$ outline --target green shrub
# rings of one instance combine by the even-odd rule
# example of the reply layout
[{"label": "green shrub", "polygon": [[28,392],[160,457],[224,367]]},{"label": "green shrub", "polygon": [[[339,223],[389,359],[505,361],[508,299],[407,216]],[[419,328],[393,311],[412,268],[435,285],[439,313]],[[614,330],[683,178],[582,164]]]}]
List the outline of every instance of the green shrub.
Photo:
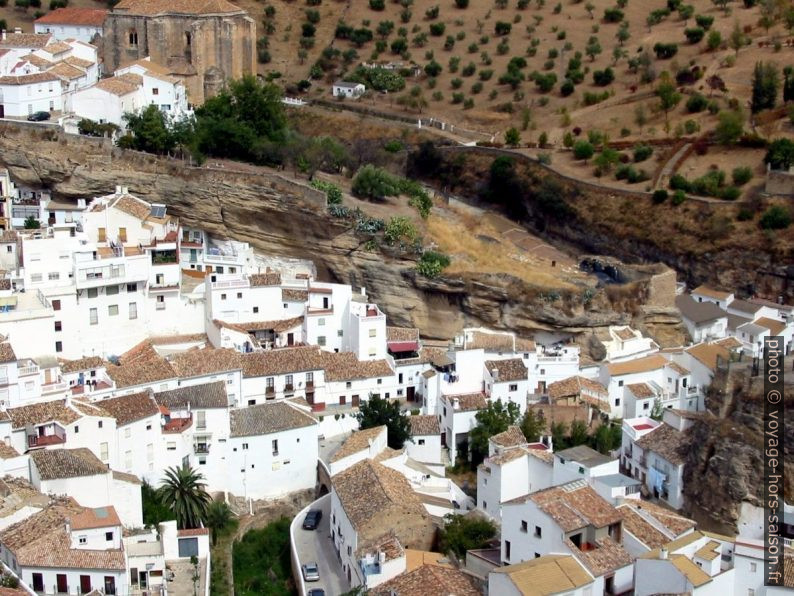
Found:
[{"label": "green shrub", "polygon": [[700,93],[696,93],[689,97],[686,103],[686,108],[689,113],[695,113],[700,112],[704,110],[708,107],[708,99]]},{"label": "green shrub", "polygon": [[671,178],[669,184],[670,188],[674,190],[682,190],[686,192],[691,192],[691,186],[689,182],[683,175],[679,174],[674,174]]},{"label": "green shrub", "polygon": [[747,183],[752,179],[753,175],[752,168],[745,166],[739,166],[741,167],[734,168],[732,172],[732,178],[734,185],[741,186]]},{"label": "green shrub", "polygon": [[759,225],[764,229],[771,230],[786,229],[792,222],[791,210],[779,205],[775,205],[768,208],[762,215],[759,221]]},{"label": "green shrub", "polygon": [[729,186],[724,188],[719,191],[719,198],[726,200],[733,201],[737,199],[741,196],[741,190],[735,186]]},{"label": "green shrub", "polygon": [[705,30],[709,30],[713,23],[715,17],[708,15],[702,15],[700,14],[695,17],[696,24]]},{"label": "green shrub", "polygon": [[737,221],[748,221],[753,219],[754,215],[750,209],[744,207],[740,208],[737,214]]},{"label": "green shrub", "polygon": [[435,22],[430,24],[429,28],[431,35],[438,37],[444,35],[445,31],[445,24],[442,22]]},{"label": "green shrub", "polygon": [[369,0],[369,5],[372,10],[379,11],[383,11],[385,8],[385,0]]},{"label": "green shrub", "polygon": [[575,158],[581,160],[588,160],[594,155],[595,149],[593,145],[588,141],[581,140],[575,142],[573,146],[573,153]]},{"label": "green shrub", "polygon": [[652,47],[658,59],[669,59],[676,55],[678,50],[678,46],[674,43],[666,43],[658,42]]},{"label": "green shrub", "polygon": [[439,276],[445,268],[449,266],[451,262],[448,256],[436,251],[424,251],[416,267],[419,274],[431,279]]},{"label": "green shrub", "polygon": [[624,19],[624,15],[623,11],[615,7],[607,8],[604,12],[604,21],[608,23],[618,23]]},{"label": "green shrub", "polygon": [[399,182],[397,178],[381,168],[368,164],[360,168],[353,179],[352,186],[352,193],[358,197],[372,199],[382,199],[388,196],[394,196],[398,194],[399,190]]},{"label": "green shrub", "polygon": [[668,191],[663,189],[659,189],[653,192],[652,199],[654,204],[659,204],[665,202],[668,197]]},{"label": "green shrub", "polygon": [[699,26],[694,28],[688,28],[684,30],[685,36],[689,42],[689,43],[694,44],[698,43],[702,40],[705,35],[705,30]]},{"label": "green shrub", "polygon": [[683,203],[686,199],[686,193],[681,190],[676,190],[673,195],[671,200],[673,205],[677,206]]},{"label": "green shrub", "polygon": [[653,154],[653,148],[648,145],[636,145],[633,150],[633,157],[635,164],[646,160]]}]

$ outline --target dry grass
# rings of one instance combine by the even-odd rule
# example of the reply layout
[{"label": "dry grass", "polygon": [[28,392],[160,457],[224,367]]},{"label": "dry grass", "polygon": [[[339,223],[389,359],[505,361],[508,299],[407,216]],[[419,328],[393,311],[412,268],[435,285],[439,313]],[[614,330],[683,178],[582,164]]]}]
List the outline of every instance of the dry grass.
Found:
[{"label": "dry grass", "polygon": [[575,281],[584,281],[585,277],[574,269],[561,267],[553,269],[546,262],[520,250],[509,241],[502,238],[500,232],[483,218],[459,210],[449,209],[446,213],[435,215],[428,220],[426,227],[429,239],[437,245],[440,250],[452,257],[452,263],[446,272],[455,274],[480,273],[511,275],[527,283],[553,290],[572,290],[576,288]]}]

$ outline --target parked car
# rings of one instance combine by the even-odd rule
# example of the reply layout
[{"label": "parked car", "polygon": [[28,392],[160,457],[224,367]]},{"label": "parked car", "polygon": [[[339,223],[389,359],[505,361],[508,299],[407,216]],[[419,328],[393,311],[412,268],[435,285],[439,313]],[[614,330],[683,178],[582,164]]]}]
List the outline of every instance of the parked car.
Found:
[{"label": "parked car", "polygon": [[39,111],[32,113],[28,116],[27,120],[33,122],[44,121],[50,119],[50,113],[45,111]]},{"label": "parked car", "polygon": [[320,521],[322,517],[322,510],[310,510],[305,517],[302,525],[303,529],[310,530],[315,530],[319,525]]},{"label": "parked car", "polygon": [[325,596],[325,592],[324,589],[320,588],[314,588],[307,591],[307,596]]},{"label": "parked car", "polygon": [[320,580],[319,570],[316,562],[311,562],[303,565],[302,568],[304,580],[308,582]]}]

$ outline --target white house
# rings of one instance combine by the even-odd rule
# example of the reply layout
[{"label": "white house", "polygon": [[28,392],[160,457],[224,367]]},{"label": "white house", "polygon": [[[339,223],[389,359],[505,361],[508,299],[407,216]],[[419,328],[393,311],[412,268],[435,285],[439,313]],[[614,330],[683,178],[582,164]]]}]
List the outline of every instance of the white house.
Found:
[{"label": "white house", "polygon": [[468,434],[476,425],[476,415],[478,411],[487,407],[487,399],[483,393],[471,393],[473,394],[449,395],[444,395],[439,402],[441,407],[439,413],[442,430],[442,442],[449,450],[450,461],[455,462],[458,456],[458,448],[468,440]]},{"label": "white house", "polygon": [[102,36],[104,23],[108,10],[98,8],[90,8],[64,7],[49,12],[34,21],[34,33],[39,34],[51,33],[58,40],[76,39],[90,44],[96,36]]},{"label": "white house", "polygon": [[683,321],[692,340],[696,343],[703,341],[722,338],[726,336],[728,331],[728,314],[714,302],[706,301],[699,302],[689,295],[682,294],[675,297],[675,303],[682,316]]},{"label": "white house", "polygon": [[595,579],[593,593],[620,593],[631,590],[633,585],[633,573],[632,558],[622,545],[622,514],[601,497],[583,479],[574,482],[542,490],[504,504],[502,515],[502,529],[501,558],[504,564],[513,564],[550,554],[569,554],[574,556]]},{"label": "white house", "polygon": [[395,540],[403,548],[429,550],[435,537],[435,529],[430,517],[406,478],[399,472],[367,458],[340,473],[332,476],[331,505],[331,538],[348,582],[352,587],[363,586],[370,588],[389,579],[401,571],[388,563],[399,557],[400,551],[395,548],[384,548],[384,544],[394,545]]},{"label": "white house", "polygon": [[106,594],[128,594],[128,575],[120,519],[113,506],[85,508],[68,499],[56,499],[42,510],[0,531],[0,559],[31,589],[42,594],[88,594],[94,589]]},{"label": "white house", "polygon": [[69,495],[84,507],[101,507],[105,504],[112,503],[117,507],[119,518],[127,528],[143,527],[140,480],[130,475],[114,472],[99,460],[92,452],[85,448],[76,449],[45,449],[32,452],[30,457],[31,467],[31,481],[42,493],[54,495]]},{"label": "white house", "polygon": [[332,94],[334,97],[357,98],[364,94],[366,90],[366,86],[360,83],[341,81],[336,81],[332,87]]},{"label": "white house", "polygon": [[603,342],[606,352],[605,359],[611,362],[615,362],[648,355],[654,352],[658,351],[658,345],[650,338],[644,337],[641,332],[628,326],[611,326],[609,329],[609,339]]},{"label": "white house", "polygon": [[682,516],[666,507],[660,506],[648,501],[636,499],[626,499],[616,507],[623,514],[623,547],[635,558],[689,534],[694,531],[696,525],[695,521]]},{"label": "white house", "polygon": [[505,404],[509,402],[517,404],[522,416],[526,411],[529,388],[528,370],[522,358],[512,358],[497,361],[489,360],[484,361],[484,375],[485,389],[491,401],[500,400]]},{"label": "white house", "polygon": [[129,73],[140,76],[141,82],[142,106],[155,105],[170,118],[178,120],[192,113],[188,106],[187,96],[184,85],[179,79],[170,75],[166,68],[147,57],[125,65],[115,71],[115,76],[122,76]]},{"label": "white house", "polygon": [[568,596],[588,596],[595,593],[594,588],[595,579],[588,571],[574,556],[567,554],[549,554],[519,563],[496,568],[488,575],[488,593],[501,596],[523,596],[530,594],[541,596],[555,596],[561,594]]},{"label": "white house", "polygon": [[726,292],[714,289],[704,285],[702,285],[692,290],[691,294],[693,299],[698,302],[711,302],[723,309],[727,308],[728,304],[734,300],[734,294],[730,292]]},{"label": "white house", "polygon": [[76,92],[72,95],[71,110],[76,117],[89,119],[102,124],[111,123],[121,127],[125,124],[123,117],[125,113],[134,113],[146,106],[140,90],[144,79],[139,75],[130,73],[102,79],[91,86]]},{"label": "white house", "polygon": [[503,505],[517,498],[521,498],[530,493],[553,486],[553,455],[546,445],[539,443],[528,443],[518,427],[513,426],[506,431],[489,438],[489,456],[477,468],[477,507],[495,520],[501,520]]},{"label": "white house", "polygon": [[226,462],[227,476],[223,488],[234,494],[257,499],[279,497],[291,492],[313,488],[316,483],[316,469],[318,457],[318,422],[310,413],[287,401],[281,401],[232,410],[230,414],[230,424],[229,439],[226,444]]},{"label": "white house", "polygon": [[0,76],[0,96],[3,100],[0,104],[0,117],[24,118],[36,112],[52,112],[64,110],[64,90],[67,85],[57,74],[49,71],[28,74]]},{"label": "white house", "polygon": [[729,537],[695,530],[681,538],[643,555],[636,560],[634,573],[635,577],[634,593],[638,596],[649,596],[662,593],[687,593],[695,595],[706,594],[717,596],[734,593],[735,573],[733,562],[734,558],[734,539]]},{"label": "white house", "polygon": [[666,423],[662,423],[632,442],[631,457],[633,469],[633,477],[642,481],[654,498],[663,501],[676,510],[683,507],[683,473],[688,447],[687,434]]},{"label": "white house", "polygon": [[434,415],[412,415],[409,420],[411,428],[411,435],[410,440],[406,442],[407,455],[417,461],[425,464],[433,468],[440,466],[443,472],[443,464],[441,438],[441,430],[438,417]]},{"label": "white house", "polygon": [[330,457],[329,466],[329,472],[332,476],[347,469],[365,459],[373,459],[385,450],[387,446],[387,427],[384,425],[373,428],[355,431],[339,447]]}]

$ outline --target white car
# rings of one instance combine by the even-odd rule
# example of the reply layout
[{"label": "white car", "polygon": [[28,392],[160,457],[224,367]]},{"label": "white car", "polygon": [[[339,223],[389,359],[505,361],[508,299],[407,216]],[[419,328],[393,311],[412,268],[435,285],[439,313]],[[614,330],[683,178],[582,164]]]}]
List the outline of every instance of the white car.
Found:
[{"label": "white car", "polygon": [[319,570],[316,562],[311,562],[303,565],[302,569],[304,580],[308,582],[316,581],[320,580]]}]

